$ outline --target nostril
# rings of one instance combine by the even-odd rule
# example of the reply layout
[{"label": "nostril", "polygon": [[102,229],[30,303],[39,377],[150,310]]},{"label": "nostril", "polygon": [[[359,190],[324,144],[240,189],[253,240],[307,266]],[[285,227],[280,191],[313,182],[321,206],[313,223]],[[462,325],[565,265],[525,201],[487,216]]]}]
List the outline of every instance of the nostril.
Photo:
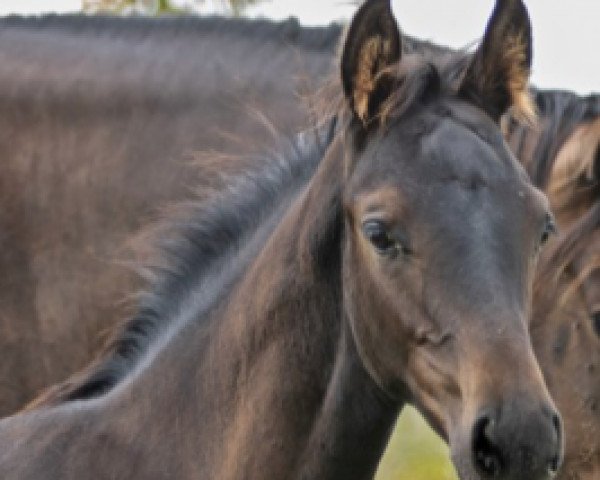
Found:
[{"label": "nostril", "polygon": [[475,425],[473,435],[473,448],[475,464],[480,473],[488,478],[498,477],[502,470],[502,459],[499,448],[494,441],[494,436],[495,422],[486,416],[479,419]]},{"label": "nostril", "polygon": [[551,478],[554,478],[558,473],[560,467],[561,461],[559,456],[557,454],[551,461],[548,468],[548,473]]},{"label": "nostril", "polygon": [[561,447],[562,435],[562,423],[560,417],[557,413],[554,413],[552,417],[552,422],[554,427],[557,440],[557,443],[559,448]]},{"label": "nostril", "polygon": [[556,442],[556,450],[555,454],[550,461],[548,469],[550,474],[553,478],[557,474],[562,462],[562,424],[559,414],[554,413],[552,417],[552,421],[555,431],[557,441]]}]

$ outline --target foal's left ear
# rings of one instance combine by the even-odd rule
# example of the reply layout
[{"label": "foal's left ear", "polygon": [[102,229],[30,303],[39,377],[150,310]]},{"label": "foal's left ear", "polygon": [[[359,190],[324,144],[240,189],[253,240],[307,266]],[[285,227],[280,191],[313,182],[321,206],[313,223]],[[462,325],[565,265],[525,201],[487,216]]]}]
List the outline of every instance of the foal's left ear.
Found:
[{"label": "foal's left ear", "polygon": [[387,68],[400,60],[401,54],[401,38],[398,26],[391,8],[390,0],[366,0],[354,17],[347,34],[343,50],[341,68],[342,80],[345,96],[355,116],[366,125],[378,115],[381,105],[388,97],[391,92],[391,81],[384,73]]},{"label": "foal's left ear", "polygon": [[535,108],[528,92],[528,84],[532,60],[532,40],[531,25],[527,9],[521,0],[497,0],[494,11],[489,21],[484,37],[467,70],[460,91],[462,96],[474,102],[483,109],[496,121],[512,106],[517,117],[532,121],[535,117]]}]

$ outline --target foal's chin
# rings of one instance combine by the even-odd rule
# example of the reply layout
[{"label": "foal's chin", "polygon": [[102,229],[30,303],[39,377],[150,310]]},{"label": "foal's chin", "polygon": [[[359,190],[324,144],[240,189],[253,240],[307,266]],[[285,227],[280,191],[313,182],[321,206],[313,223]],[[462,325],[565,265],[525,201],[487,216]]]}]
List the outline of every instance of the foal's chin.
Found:
[{"label": "foal's chin", "polygon": [[461,480],[486,480],[489,478],[484,476],[477,472],[473,464],[465,459],[460,457],[460,454],[452,454],[452,460],[459,478]]}]

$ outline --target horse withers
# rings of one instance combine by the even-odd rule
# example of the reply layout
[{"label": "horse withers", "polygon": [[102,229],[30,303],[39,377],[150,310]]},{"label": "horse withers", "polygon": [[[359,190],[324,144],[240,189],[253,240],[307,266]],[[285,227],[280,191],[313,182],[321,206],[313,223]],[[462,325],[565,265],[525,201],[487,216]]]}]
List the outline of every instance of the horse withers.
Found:
[{"label": "horse withers", "polygon": [[413,402],[448,442],[462,479],[548,480],[561,463],[562,427],[532,350],[528,329],[528,311],[536,258],[555,227],[545,198],[533,185],[503,140],[497,121],[511,104],[527,116],[530,112],[526,86],[532,57],[529,17],[521,0],[498,0],[480,47],[461,76],[466,59],[402,54],[402,40],[388,0],[369,0],[357,11],[347,35],[340,65],[345,103],[338,134],[329,133],[326,144],[298,145],[283,157],[248,166],[197,204],[187,221],[178,220],[179,238],[166,242],[170,260],[157,271],[154,286],[115,342],[113,355],[82,378],[78,397],[54,407],[36,409],[0,422],[0,474],[4,479],[220,478],[274,478],[371,479],[400,407]]}]

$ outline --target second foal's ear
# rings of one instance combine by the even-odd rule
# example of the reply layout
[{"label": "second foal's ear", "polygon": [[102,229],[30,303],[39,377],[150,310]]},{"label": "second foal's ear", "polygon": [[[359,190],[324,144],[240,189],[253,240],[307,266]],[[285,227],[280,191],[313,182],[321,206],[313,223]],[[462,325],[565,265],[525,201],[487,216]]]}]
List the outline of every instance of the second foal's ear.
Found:
[{"label": "second foal's ear", "polygon": [[390,0],[367,0],[358,11],[352,21],[346,37],[342,56],[341,69],[342,82],[345,95],[351,109],[356,116],[365,126],[378,115],[382,103],[387,99],[391,92],[391,82],[382,73],[389,67],[400,60],[401,54],[401,38],[398,26],[392,12]]},{"label": "second foal's ear", "polygon": [[462,96],[474,102],[483,109],[496,121],[512,106],[516,117],[532,120],[535,118],[535,108],[529,95],[528,86],[532,61],[532,40],[531,25],[527,9],[521,0],[497,0],[494,11],[489,21],[484,37],[467,70],[460,91]]}]

